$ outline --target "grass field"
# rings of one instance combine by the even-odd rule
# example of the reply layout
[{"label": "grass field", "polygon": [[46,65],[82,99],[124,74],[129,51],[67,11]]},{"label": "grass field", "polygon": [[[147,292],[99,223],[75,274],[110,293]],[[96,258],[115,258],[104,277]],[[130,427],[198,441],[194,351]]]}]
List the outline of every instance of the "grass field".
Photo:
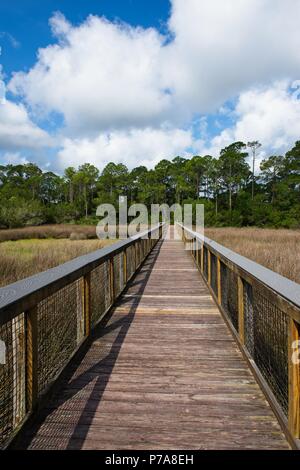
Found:
[{"label": "grass field", "polygon": [[300,283],[300,230],[283,230],[248,228],[211,228],[205,230],[205,236],[214,240],[232,250],[252,260],[257,262],[274,271],[296,282]]},{"label": "grass field", "polygon": [[113,240],[99,241],[101,240],[89,240],[51,239],[47,240],[31,239],[27,240],[9,241],[0,243],[0,287],[56,266],[72,259],[103,247],[114,242]]},{"label": "grass field", "polygon": [[[95,238],[95,226],[65,225],[48,225],[50,226],[33,227],[0,231],[0,287],[15,281],[58,265],[74,258],[103,247],[112,241],[101,241]],[[295,281],[300,283],[300,230],[282,230],[247,228],[210,228],[205,231],[206,236],[235,251]],[[86,238],[81,240],[75,238]]]},{"label": "grass field", "polygon": [[8,229],[0,230],[0,287],[56,266],[77,257],[98,249],[115,242],[115,240],[98,240],[96,232],[96,227],[89,225],[60,224],[58,225],[46,225],[16,229]]},{"label": "grass field", "polygon": [[45,225],[33,227],[28,227],[16,229],[4,229],[0,230],[0,242],[3,241],[22,240],[27,239],[47,239],[51,238],[60,239],[64,239],[68,238],[72,235],[76,234],[82,238],[93,239],[97,238],[95,226],[87,225],[58,224],[56,225]]}]

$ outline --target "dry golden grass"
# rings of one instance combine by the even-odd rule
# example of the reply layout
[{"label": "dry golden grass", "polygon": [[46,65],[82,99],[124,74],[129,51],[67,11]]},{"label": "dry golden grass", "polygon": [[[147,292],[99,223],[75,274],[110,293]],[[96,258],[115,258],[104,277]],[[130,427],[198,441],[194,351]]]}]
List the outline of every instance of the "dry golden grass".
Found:
[{"label": "dry golden grass", "polygon": [[209,228],[205,230],[205,236],[214,240],[232,250],[298,283],[300,283],[300,230],[288,230],[282,229],[278,230],[272,229],[244,228]]},{"label": "dry golden grass", "polygon": [[45,225],[33,227],[27,227],[16,229],[4,229],[0,230],[0,241],[16,240],[33,239],[46,239],[50,238],[61,239],[69,238],[71,234],[75,233],[85,235],[86,238],[91,239],[95,239],[97,238],[95,226],[83,225],[61,224],[55,225]]},{"label": "dry golden grass", "polygon": [[49,269],[77,257],[104,247],[108,244],[114,243],[114,240],[72,240],[68,239],[50,240],[44,240],[34,239],[30,240],[9,241],[0,243],[0,286],[2,287],[8,284],[45,270]]}]

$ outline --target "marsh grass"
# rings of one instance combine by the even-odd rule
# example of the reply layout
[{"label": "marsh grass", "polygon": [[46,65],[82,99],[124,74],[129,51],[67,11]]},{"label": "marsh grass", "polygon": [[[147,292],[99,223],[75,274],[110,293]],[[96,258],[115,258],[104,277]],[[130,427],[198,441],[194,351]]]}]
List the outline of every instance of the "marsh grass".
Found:
[{"label": "marsh grass", "polygon": [[205,236],[250,259],[300,284],[300,230],[270,229],[248,228],[209,228],[205,230]]},{"label": "marsh grass", "polygon": [[27,227],[16,229],[4,229],[0,230],[0,241],[12,241],[28,239],[47,239],[51,238],[60,239],[64,239],[69,238],[73,234],[84,235],[88,239],[97,239],[96,230],[95,226],[82,225],[66,224],[58,224],[56,225],[45,225],[33,227]]},{"label": "marsh grass", "polygon": [[[111,240],[101,241],[96,238],[95,226],[70,225],[53,225],[7,230],[0,230],[0,282],[0,287],[53,267],[72,259],[103,247],[114,242]],[[245,228],[206,228],[205,235],[236,252],[265,266],[296,282],[300,283],[300,230]]]},{"label": "marsh grass", "polygon": [[26,240],[10,241],[0,243],[0,288],[16,281],[51,268],[77,257],[88,253],[94,251],[114,242],[113,240],[89,240],[51,239],[47,240],[35,239],[30,239]]}]

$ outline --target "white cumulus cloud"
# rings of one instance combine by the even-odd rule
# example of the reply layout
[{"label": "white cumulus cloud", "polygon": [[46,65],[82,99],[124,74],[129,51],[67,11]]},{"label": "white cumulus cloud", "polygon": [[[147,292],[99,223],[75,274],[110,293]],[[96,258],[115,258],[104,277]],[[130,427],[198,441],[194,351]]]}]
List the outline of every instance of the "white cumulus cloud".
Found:
[{"label": "white cumulus cloud", "polygon": [[29,105],[45,112],[57,111],[63,114],[68,127],[77,132],[82,131],[86,133],[111,128],[125,127],[135,125],[143,126],[164,120],[170,105],[170,95],[165,92],[160,66],[160,60],[163,38],[153,29],[132,28],[122,24],[113,24],[102,18],[91,16],[79,27],[72,27],[62,15],[57,14],[51,20],[52,30],[58,39],[58,43],[39,50],[37,64],[27,73],[16,73],[9,86],[10,90],[22,94]]},{"label": "white cumulus cloud", "polygon": [[290,81],[280,81],[268,86],[262,86],[251,89],[241,94],[238,99],[236,107],[233,113],[236,121],[233,126],[223,130],[220,134],[213,138],[211,142],[207,144],[206,149],[204,145],[201,150],[217,155],[220,149],[235,141],[242,141],[247,142],[253,140],[259,140],[263,145],[262,155],[273,152],[277,154],[284,153],[296,140],[300,140],[300,103],[298,90],[296,88],[292,94]]},{"label": "white cumulus cloud", "polygon": [[173,0],[169,27],[174,36],[174,40],[165,52],[164,61],[168,78],[172,83],[178,103],[184,102],[191,112],[210,112],[217,106],[253,85],[291,77],[299,78],[300,68],[300,35],[299,31],[300,13],[300,0]]},{"label": "white cumulus cloud", "polygon": [[24,105],[14,103],[6,99],[0,106],[0,149],[12,150],[35,149],[52,145],[52,140],[47,133],[32,122]]},{"label": "white cumulus cloud", "polygon": [[73,26],[60,14],[54,15],[51,20],[52,31],[58,43],[39,50],[37,63],[28,73],[18,72],[9,84],[10,90],[21,94],[30,106],[42,108],[45,112],[56,111],[62,113],[71,129],[88,131],[133,126],[143,127],[168,121],[179,123],[178,119],[186,119],[194,113],[212,112],[216,107],[255,83],[266,83],[279,79],[298,76],[300,69],[300,36],[299,32],[300,10],[300,0],[209,0],[172,0],[172,10],[168,26],[174,38],[165,45],[166,38],[154,29],[135,28],[121,23],[111,23],[104,18],[89,16],[80,26]]},{"label": "white cumulus cloud", "polygon": [[[299,137],[299,107],[297,99],[290,94],[287,84],[300,78],[300,0],[173,0],[168,26],[169,30],[165,36],[152,28],[132,27],[123,23],[111,22],[102,17],[90,16],[79,25],[73,25],[58,12],[52,17],[50,23],[56,42],[39,50],[36,63],[28,72],[17,72],[8,84],[9,91],[22,98],[24,105],[16,105],[15,113],[26,114],[25,106],[31,111],[30,116],[47,116],[54,112],[62,115],[64,124],[58,130],[58,146],[62,135],[63,145],[57,156],[63,164],[90,161],[102,167],[108,160],[127,162],[131,167],[146,161],[151,165],[162,155],[171,157],[176,153],[185,153],[192,145],[198,154],[203,146],[200,140],[193,142],[192,133],[181,129],[189,129],[195,116],[215,113],[223,105],[229,100],[238,99],[234,115],[237,123],[222,132],[205,147],[214,149],[238,139],[259,139],[266,147],[281,150]],[[26,116],[21,127],[24,138],[14,137],[12,128],[0,120],[2,127],[2,145],[38,143],[46,139],[45,133]],[[202,121],[200,138],[204,140],[208,131]]]},{"label": "white cumulus cloud", "polygon": [[193,144],[193,140],[191,132],[178,129],[160,129],[147,128],[143,129],[132,129],[129,131],[115,131],[108,134],[104,132],[94,139],[84,138],[72,139],[68,138],[64,140],[63,147],[59,153],[59,161],[63,169],[70,165],[77,165],[83,163],[91,163],[98,167],[102,167],[111,161],[117,162],[121,162],[131,168],[137,165],[144,165],[150,168],[157,163],[160,159],[178,155],[184,155],[189,147]]}]

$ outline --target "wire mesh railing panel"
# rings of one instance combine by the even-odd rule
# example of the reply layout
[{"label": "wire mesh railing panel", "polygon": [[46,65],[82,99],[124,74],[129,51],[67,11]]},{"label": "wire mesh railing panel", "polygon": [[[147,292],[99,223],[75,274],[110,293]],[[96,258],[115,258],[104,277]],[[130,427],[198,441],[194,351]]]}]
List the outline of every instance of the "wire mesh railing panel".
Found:
[{"label": "wire mesh railing panel", "polygon": [[149,254],[151,247],[150,240],[148,237],[145,241],[145,257]]},{"label": "wire mesh railing panel", "polygon": [[144,245],[143,242],[142,238],[139,242],[140,252],[140,261],[141,263],[144,257],[143,254],[143,248]]},{"label": "wire mesh railing panel", "polygon": [[249,353],[254,359],[254,323],[253,300],[253,290],[251,285],[247,282],[243,280],[243,294],[244,316],[244,330],[245,346]]},{"label": "wire mesh railing panel", "polygon": [[[68,363],[74,353],[101,318],[109,309],[116,296],[120,294],[128,280],[135,272],[157,241],[155,237],[151,239],[139,239],[120,247],[124,250],[118,253],[119,247],[93,259],[93,264],[89,258],[86,263],[72,261],[66,264],[64,277],[61,269],[57,272],[55,267],[51,272],[49,284],[45,281],[45,276],[38,280],[37,285],[30,283],[23,285],[24,295],[11,300],[7,303],[2,302],[2,307],[16,309],[14,318],[0,326],[0,448],[4,447],[15,431],[20,427],[39,402],[42,395],[47,391],[59,374]],[[91,270],[90,266],[98,262],[102,264]],[[23,309],[24,313],[17,313]]]},{"label": "wire mesh railing panel", "polygon": [[[266,395],[275,406],[277,410],[281,409],[282,413],[279,420],[285,432],[288,433],[297,448],[300,436],[300,409],[298,397],[299,385],[298,343],[300,334],[299,315],[299,286],[276,273],[270,271],[238,254],[233,252],[211,240],[206,238],[201,256],[201,270],[204,278],[213,292],[217,294],[215,298],[226,318],[238,334],[234,335],[240,346],[250,360],[249,364],[256,373],[257,380]],[[197,238],[197,234],[181,226],[183,241],[193,236]],[[220,278],[219,275],[219,262],[220,258]]]},{"label": "wire mesh railing panel", "polygon": [[53,380],[70,358],[80,341],[78,334],[78,322],[81,323],[83,315],[83,279],[80,278],[39,303],[38,310],[38,390],[40,395]]},{"label": "wire mesh railing panel", "polygon": [[289,361],[288,356],[288,324],[289,320],[287,315],[261,293],[259,289],[253,288],[253,345],[254,353],[253,357],[256,364],[271,389],[286,415],[288,414],[288,365]]},{"label": "wire mesh railing panel", "polygon": [[146,239],[145,242],[145,257],[147,256],[150,251],[150,239]]},{"label": "wire mesh railing panel", "polygon": [[146,255],[146,240],[144,239],[141,240],[142,255],[142,259],[144,259]]},{"label": "wire mesh railing panel", "polygon": [[192,256],[195,260],[196,256],[195,245],[195,241],[193,240],[191,240],[191,245],[190,247]]},{"label": "wire mesh railing panel", "polygon": [[197,241],[197,245],[196,260],[198,268],[199,269],[201,269],[201,253],[202,247],[200,243],[198,242]]},{"label": "wire mesh railing panel", "polygon": [[136,241],[137,257],[137,266],[139,266],[141,264],[142,260],[142,244],[140,240],[137,243]]},{"label": "wire mesh railing panel", "polygon": [[115,255],[113,259],[114,279],[114,291],[115,297],[119,295],[123,289],[124,285],[124,270],[123,257],[123,253],[118,253],[120,254]]},{"label": "wire mesh railing panel", "polygon": [[134,246],[134,251],[135,249],[134,256],[135,263],[134,267],[135,265],[135,270],[136,270],[139,264],[139,253],[138,244],[136,241],[133,246]]},{"label": "wire mesh railing panel", "polygon": [[154,230],[153,231],[151,235],[152,246],[154,246],[156,242],[159,238],[160,229],[158,228]]},{"label": "wire mesh railing panel", "polygon": [[25,393],[25,360],[26,356],[25,333],[25,320],[24,313],[16,317],[2,326],[0,326],[0,349],[1,347],[0,362],[0,447],[4,445],[13,432],[23,420],[26,414]]},{"label": "wire mesh railing panel", "polygon": [[208,280],[208,251],[206,247],[204,245],[203,250],[203,274],[206,280]]},{"label": "wire mesh railing panel", "polygon": [[131,246],[126,249],[126,254],[127,272],[127,279],[128,279],[132,276],[135,271],[135,251],[134,246]]},{"label": "wire mesh railing panel", "polygon": [[144,240],[144,260],[149,253],[151,248],[150,245],[150,241],[148,238]]},{"label": "wire mesh railing panel", "polygon": [[227,308],[228,302],[228,282],[227,278],[228,274],[227,266],[222,262],[221,263],[221,270],[220,268],[221,274],[221,303],[224,310],[228,309]]},{"label": "wire mesh railing panel", "polygon": [[211,286],[216,296],[217,294],[218,296],[218,280],[217,275],[218,277],[217,270],[217,258],[212,252],[211,255]]},{"label": "wire mesh railing panel", "polygon": [[239,328],[238,323],[238,276],[232,271],[221,261],[221,296],[222,306],[224,310],[229,318],[237,332]]},{"label": "wire mesh railing panel", "polygon": [[90,297],[91,319],[91,326],[94,327],[98,321],[102,318],[103,314],[107,311],[110,306],[110,285],[109,270],[109,266],[108,262],[104,262],[92,271],[91,270],[90,285]]}]

